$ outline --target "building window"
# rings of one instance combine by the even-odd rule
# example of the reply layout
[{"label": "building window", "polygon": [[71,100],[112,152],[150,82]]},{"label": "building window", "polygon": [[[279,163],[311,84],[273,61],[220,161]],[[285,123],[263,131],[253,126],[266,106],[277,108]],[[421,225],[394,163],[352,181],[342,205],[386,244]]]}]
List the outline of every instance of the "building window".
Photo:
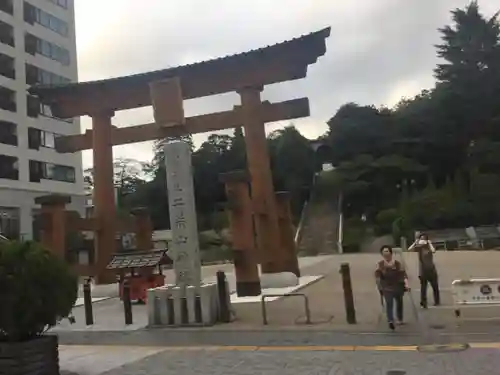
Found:
[{"label": "building window", "polygon": [[19,180],[19,175],[18,158],[16,157],[5,155],[0,155],[0,178],[2,179]]},{"label": "building window", "polygon": [[15,91],[2,86],[0,86],[0,109],[2,109],[13,112],[16,112],[17,108],[16,103],[16,93]]},{"label": "building window", "polygon": [[24,18],[25,22],[32,24],[37,23],[61,35],[66,37],[68,34],[68,24],[64,21],[24,1]]},{"label": "building window", "polygon": [[20,240],[20,212],[19,208],[13,207],[0,207],[0,233],[9,239],[14,240]]},{"label": "building window", "polygon": [[42,69],[30,64],[25,64],[26,76],[26,84],[31,85],[37,84],[56,85],[66,84],[72,81],[68,78],[64,77]]},{"label": "building window", "polygon": [[1,43],[9,45],[13,47],[15,46],[14,35],[14,31],[13,26],[7,23],[0,21],[0,41]]},{"label": "building window", "polygon": [[16,75],[15,74],[15,60],[13,57],[0,53],[0,75],[2,75],[6,77],[11,79],[15,79]]},{"label": "building window", "polygon": [[47,117],[59,120],[59,121],[63,121],[68,123],[72,123],[73,121],[74,120],[70,118],[68,119],[64,119],[53,116],[52,113],[50,106],[42,103],[40,103],[39,114],[45,117]]},{"label": "building window", "polygon": [[55,148],[55,140],[60,134],[39,129],[30,127],[28,129],[28,148],[37,150],[41,147],[51,148]]},{"label": "building window", "polygon": [[33,35],[27,32],[25,35],[25,52],[33,55],[37,53],[46,57],[53,60],[57,61],[66,66],[70,64],[70,60],[69,51],[64,48],[57,45],[44,40]]},{"label": "building window", "polygon": [[39,182],[43,179],[57,181],[73,183],[75,182],[75,171],[74,167],[67,166],[61,165],[45,162],[30,160],[29,162],[30,182]]},{"label": "building window", "polygon": [[11,122],[0,120],[0,143],[9,145],[18,146],[17,126],[16,124]]},{"label": "building window", "polygon": [[0,11],[13,15],[13,0],[0,0]]},{"label": "building window", "polygon": [[68,9],[68,0],[46,0],[65,9]]}]

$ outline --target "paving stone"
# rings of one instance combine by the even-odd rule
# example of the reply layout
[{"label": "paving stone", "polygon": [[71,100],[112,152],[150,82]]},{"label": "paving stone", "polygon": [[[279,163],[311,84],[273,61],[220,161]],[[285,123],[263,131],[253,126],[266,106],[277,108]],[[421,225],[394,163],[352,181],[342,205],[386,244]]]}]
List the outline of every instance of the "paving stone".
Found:
[{"label": "paving stone", "polygon": [[121,366],[125,364],[134,362],[150,355],[155,354],[164,350],[160,348],[136,347],[97,346],[60,346],[59,352],[61,375],[98,375],[104,372]]},{"label": "paving stone", "polygon": [[496,349],[471,349],[465,352],[444,354],[424,354],[416,352],[327,352],[300,350],[280,351],[215,351],[211,350],[201,351],[165,351],[130,364],[109,371],[104,375],[167,375],[171,374],[194,375],[204,374],[209,375],[253,375],[257,374],[266,375],[275,375],[279,374],[296,375],[385,375],[390,371],[398,370],[404,371],[406,375],[489,375],[496,374],[500,365],[500,352]]}]

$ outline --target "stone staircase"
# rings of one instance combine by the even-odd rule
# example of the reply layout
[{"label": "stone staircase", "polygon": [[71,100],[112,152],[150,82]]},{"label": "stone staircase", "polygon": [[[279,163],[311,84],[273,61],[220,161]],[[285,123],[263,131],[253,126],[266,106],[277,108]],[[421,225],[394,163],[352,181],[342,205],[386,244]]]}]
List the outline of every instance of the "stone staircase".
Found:
[{"label": "stone staircase", "polygon": [[315,198],[313,193],[312,198],[305,208],[303,220],[302,235],[298,242],[298,252],[300,256],[337,253],[338,224],[337,197],[335,196],[326,201]]}]

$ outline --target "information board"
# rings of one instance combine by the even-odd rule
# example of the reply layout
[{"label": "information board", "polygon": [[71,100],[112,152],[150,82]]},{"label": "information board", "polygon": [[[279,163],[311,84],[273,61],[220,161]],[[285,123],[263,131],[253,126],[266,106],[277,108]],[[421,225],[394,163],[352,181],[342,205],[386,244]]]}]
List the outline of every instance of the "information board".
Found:
[{"label": "information board", "polygon": [[452,281],[452,292],[455,305],[491,305],[500,304],[500,279],[488,279],[474,278],[476,279],[458,280]]}]

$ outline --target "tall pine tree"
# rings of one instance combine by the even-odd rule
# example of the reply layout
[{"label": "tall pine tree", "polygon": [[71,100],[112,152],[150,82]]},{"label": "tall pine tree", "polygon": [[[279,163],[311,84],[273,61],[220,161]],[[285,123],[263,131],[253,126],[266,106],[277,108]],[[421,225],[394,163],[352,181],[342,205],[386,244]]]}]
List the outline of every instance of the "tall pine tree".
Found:
[{"label": "tall pine tree", "polygon": [[451,12],[453,24],[439,29],[442,35],[443,44],[437,45],[437,55],[446,61],[436,66],[435,73],[439,85],[444,86],[449,94],[444,102],[446,111],[456,123],[458,132],[462,138],[462,142],[468,144],[483,133],[491,120],[499,115],[500,73],[500,24],[497,13],[487,19],[481,14],[477,1],[473,1],[465,9],[456,9]]}]

